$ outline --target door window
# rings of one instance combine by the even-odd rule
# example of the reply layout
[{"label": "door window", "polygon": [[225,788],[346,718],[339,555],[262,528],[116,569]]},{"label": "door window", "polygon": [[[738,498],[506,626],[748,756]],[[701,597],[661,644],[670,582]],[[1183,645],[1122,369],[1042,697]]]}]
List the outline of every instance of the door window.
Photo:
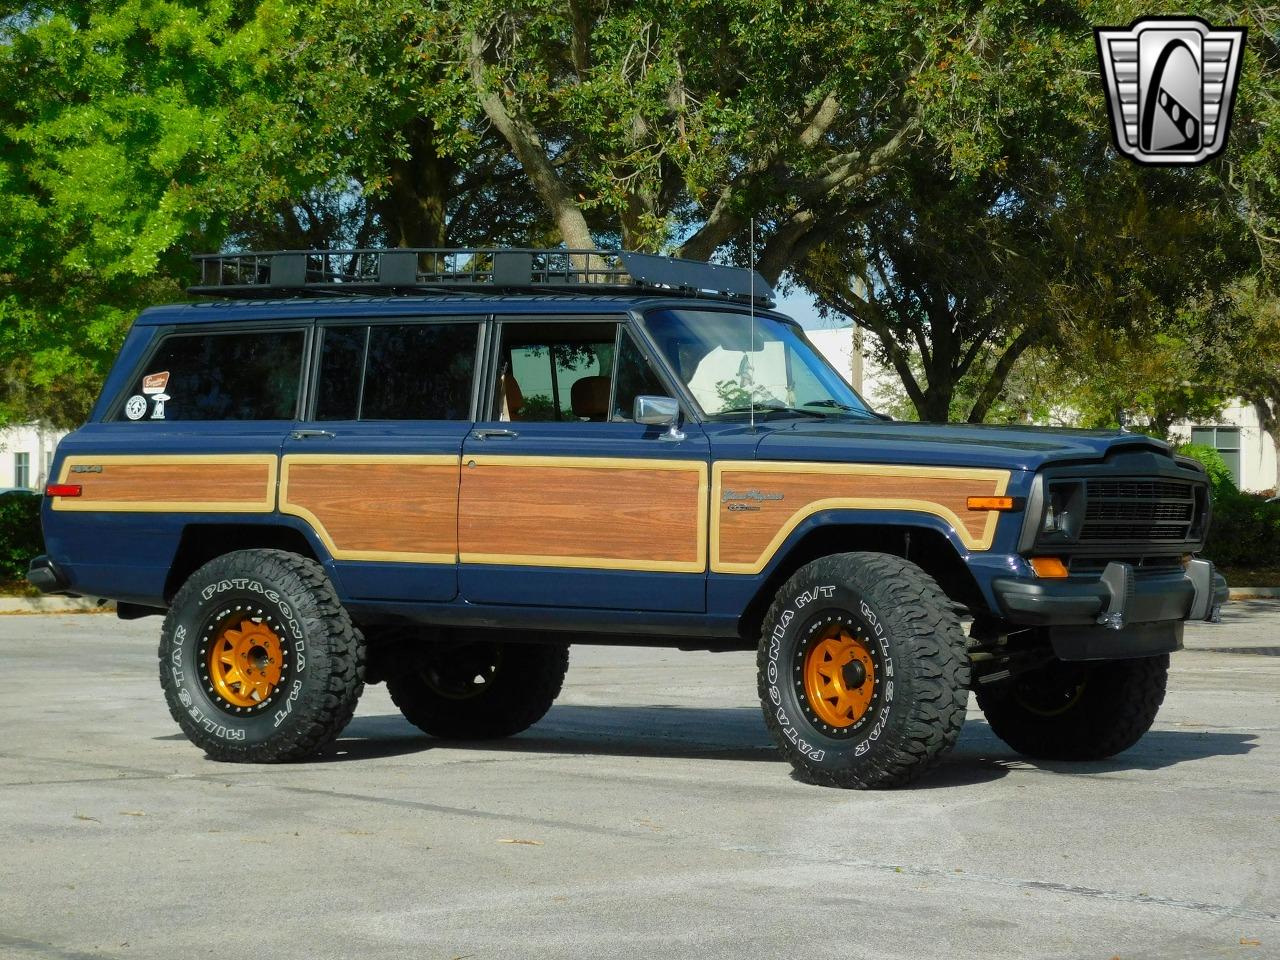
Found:
[{"label": "door window", "polygon": [[492,419],[507,421],[578,423],[631,420],[634,396],[644,393],[667,395],[668,391],[626,329],[617,323],[507,323],[502,326],[498,376],[492,403]]},{"label": "door window", "polygon": [[315,420],[469,420],[479,328],[479,323],[416,323],[324,327],[322,331]]}]

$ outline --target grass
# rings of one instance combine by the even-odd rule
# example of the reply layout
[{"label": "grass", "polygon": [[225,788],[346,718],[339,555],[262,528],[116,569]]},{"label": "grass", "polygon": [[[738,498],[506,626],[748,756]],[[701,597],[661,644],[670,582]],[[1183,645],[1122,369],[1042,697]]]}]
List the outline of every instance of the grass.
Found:
[{"label": "grass", "polygon": [[0,580],[0,596],[7,597],[37,597],[41,595],[38,589],[24,580]]}]

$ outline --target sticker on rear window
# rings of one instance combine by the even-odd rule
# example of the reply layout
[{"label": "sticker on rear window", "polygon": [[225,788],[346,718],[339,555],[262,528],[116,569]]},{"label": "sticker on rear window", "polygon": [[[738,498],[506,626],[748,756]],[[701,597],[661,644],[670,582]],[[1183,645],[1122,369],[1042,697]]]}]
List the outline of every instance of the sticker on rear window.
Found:
[{"label": "sticker on rear window", "polygon": [[164,392],[167,386],[170,375],[169,371],[164,371],[145,375],[142,382],[142,390],[144,394],[160,394]]},{"label": "sticker on rear window", "polygon": [[125,414],[128,419],[137,421],[147,414],[148,402],[144,396],[140,395],[133,395],[127,402],[125,406]]}]

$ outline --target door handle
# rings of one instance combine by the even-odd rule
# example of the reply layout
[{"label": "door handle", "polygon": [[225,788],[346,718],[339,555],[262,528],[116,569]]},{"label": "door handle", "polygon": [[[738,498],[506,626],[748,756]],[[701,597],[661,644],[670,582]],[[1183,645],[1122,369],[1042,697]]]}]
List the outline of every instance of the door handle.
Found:
[{"label": "door handle", "polygon": [[311,438],[318,439],[334,439],[336,435],[332,432],[321,429],[297,429],[290,432],[290,439],[297,440],[302,440]]},{"label": "door handle", "polygon": [[478,440],[501,439],[516,439],[519,435],[517,431],[506,429],[478,429],[473,432],[475,436]]}]

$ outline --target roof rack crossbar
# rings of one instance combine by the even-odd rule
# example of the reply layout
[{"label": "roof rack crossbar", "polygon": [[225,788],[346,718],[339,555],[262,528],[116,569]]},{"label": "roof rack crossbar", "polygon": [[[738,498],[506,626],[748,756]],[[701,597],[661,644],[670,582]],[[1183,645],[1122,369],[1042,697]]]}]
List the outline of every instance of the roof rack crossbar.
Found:
[{"label": "roof rack crossbar", "polygon": [[385,249],[294,250],[207,254],[194,257],[201,269],[201,281],[188,289],[190,293],[220,296],[272,296],[306,294],[353,294],[458,291],[476,292],[545,291],[598,294],[646,290],[673,295],[741,300],[751,300],[753,288],[756,302],[772,307],[775,293],[760,276],[745,268],[619,250],[549,248],[395,248]]}]

